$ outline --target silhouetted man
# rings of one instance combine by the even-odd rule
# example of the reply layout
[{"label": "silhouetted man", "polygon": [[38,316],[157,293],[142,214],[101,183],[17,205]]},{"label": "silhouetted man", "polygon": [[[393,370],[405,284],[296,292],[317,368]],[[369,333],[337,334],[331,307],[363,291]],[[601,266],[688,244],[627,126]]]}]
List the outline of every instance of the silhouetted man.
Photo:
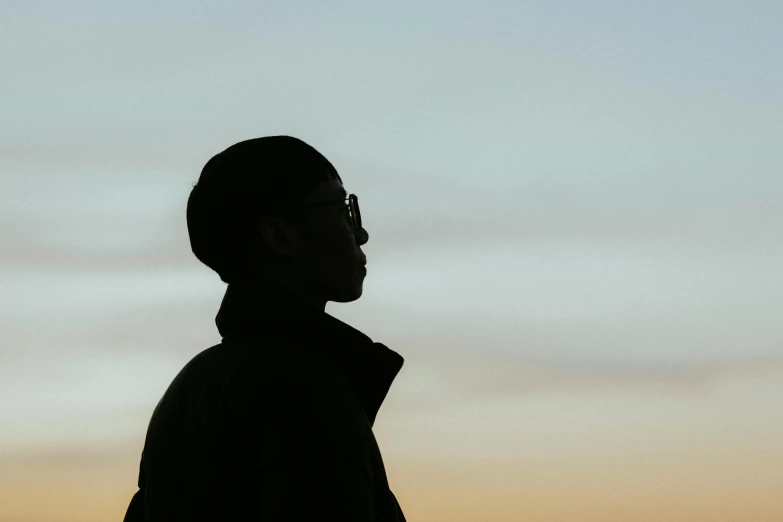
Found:
[{"label": "silhouetted man", "polygon": [[378,522],[406,520],[388,484],[381,455],[372,431],[375,417],[404,360],[400,355],[325,312],[326,301],[351,302],[361,297],[366,260],[361,248],[369,239],[362,226],[357,197],[347,195],[337,172],[327,158],[299,139],[278,135],[238,143],[209,159],[190,195],[186,214],[192,250],[198,259],[217,272],[228,287],[215,321],[223,342],[199,353],[179,372],[155,408],[148,429],[140,466],[139,489],[130,502],[124,521],[172,522],[185,521],[279,521]]}]

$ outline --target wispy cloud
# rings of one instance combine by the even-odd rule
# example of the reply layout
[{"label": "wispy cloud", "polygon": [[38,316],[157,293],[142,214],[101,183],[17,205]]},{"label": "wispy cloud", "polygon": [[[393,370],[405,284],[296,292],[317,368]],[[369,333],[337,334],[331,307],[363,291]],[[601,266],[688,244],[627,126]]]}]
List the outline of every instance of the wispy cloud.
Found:
[{"label": "wispy cloud", "polygon": [[472,358],[456,357],[447,360],[419,361],[417,367],[407,368],[398,376],[388,410],[392,415],[439,409],[496,399],[511,400],[545,396],[581,396],[587,393],[598,393],[624,396],[637,395],[669,396],[673,398],[705,398],[723,385],[734,381],[755,380],[766,378],[783,379],[783,357],[775,356],[764,358],[738,358],[734,360],[707,362],[650,363],[646,364],[593,361],[554,362],[541,360]]},{"label": "wispy cloud", "polygon": [[575,362],[568,364],[559,364],[516,361],[467,361],[460,366],[451,363],[447,372],[450,377],[452,390],[461,390],[470,395],[483,396],[509,396],[536,393],[568,393],[590,391],[615,391],[668,394],[703,395],[726,380],[754,378],[769,376],[783,376],[783,357],[771,357],[717,362],[639,364],[625,363]]}]

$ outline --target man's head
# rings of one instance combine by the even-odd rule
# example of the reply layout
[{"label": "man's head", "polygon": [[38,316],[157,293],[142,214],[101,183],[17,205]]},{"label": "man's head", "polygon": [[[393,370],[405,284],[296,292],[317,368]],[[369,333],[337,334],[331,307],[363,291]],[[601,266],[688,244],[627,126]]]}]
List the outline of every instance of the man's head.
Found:
[{"label": "man's head", "polygon": [[198,259],[217,272],[223,281],[229,284],[258,281],[280,282],[323,311],[326,301],[349,302],[361,297],[366,259],[360,247],[368,241],[367,230],[354,228],[341,178],[330,162],[316,150],[302,141],[288,136],[274,136],[248,140],[233,145],[208,161],[190,195],[187,208],[187,220],[192,250]]}]

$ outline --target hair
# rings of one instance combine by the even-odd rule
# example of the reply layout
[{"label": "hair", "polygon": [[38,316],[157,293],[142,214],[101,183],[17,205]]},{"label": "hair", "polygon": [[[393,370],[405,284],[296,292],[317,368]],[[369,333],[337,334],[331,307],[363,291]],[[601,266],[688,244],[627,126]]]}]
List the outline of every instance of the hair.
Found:
[{"label": "hair", "polygon": [[[199,260],[217,273],[222,281],[229,284],[252,276],[258,269],[255,245],[258,240],[258,225],[265,216],[282,216],[304,233],[309,230],[309,218],[306,212],[297,212],[291,208],[304,204],[320,182],[334,179],[343,182],[333,165],[315,149],[303,141],[289,136],[269,136],[239,142],[212,157],[203,168],[198,181],[192,188],[187,204],[186,218],[192,251]],[[262,256],[270,260],[272,252],[262,247]]]}]

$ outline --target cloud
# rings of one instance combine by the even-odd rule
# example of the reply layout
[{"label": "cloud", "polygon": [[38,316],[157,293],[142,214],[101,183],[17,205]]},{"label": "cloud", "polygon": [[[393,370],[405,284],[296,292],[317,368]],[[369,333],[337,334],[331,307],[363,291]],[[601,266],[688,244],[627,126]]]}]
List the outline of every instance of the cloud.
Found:
[{"label": "cloud", "polygon": [[406,366],[398,377],[390,401],[395,412],[425,410],[463,403],[501,398],[505,399],[544,395],[604,393],[671,395],[679,397],[703,397],[728,381],[770,377],[783,379],[783,355],[717,362],[665,363],[651,364],[580,361],[566,363],[513,359],[500,360],[455,358],[442,361],[419,362],[422,368]]},{"label": "cloud", "polygon": [[141,452],[141,448],[138,437],[117,437],[110,440],[85,443],[62,441],[48,441],[40,446],[20,448],[16,447],[11,448],[5,447],[0,455],[0,469],[6,470],[13,469],[23,470],[35,469],[40,473],[45,469],[66,467],[71,468],[93,468],[125,462],[129,459],[138,458]]}]

